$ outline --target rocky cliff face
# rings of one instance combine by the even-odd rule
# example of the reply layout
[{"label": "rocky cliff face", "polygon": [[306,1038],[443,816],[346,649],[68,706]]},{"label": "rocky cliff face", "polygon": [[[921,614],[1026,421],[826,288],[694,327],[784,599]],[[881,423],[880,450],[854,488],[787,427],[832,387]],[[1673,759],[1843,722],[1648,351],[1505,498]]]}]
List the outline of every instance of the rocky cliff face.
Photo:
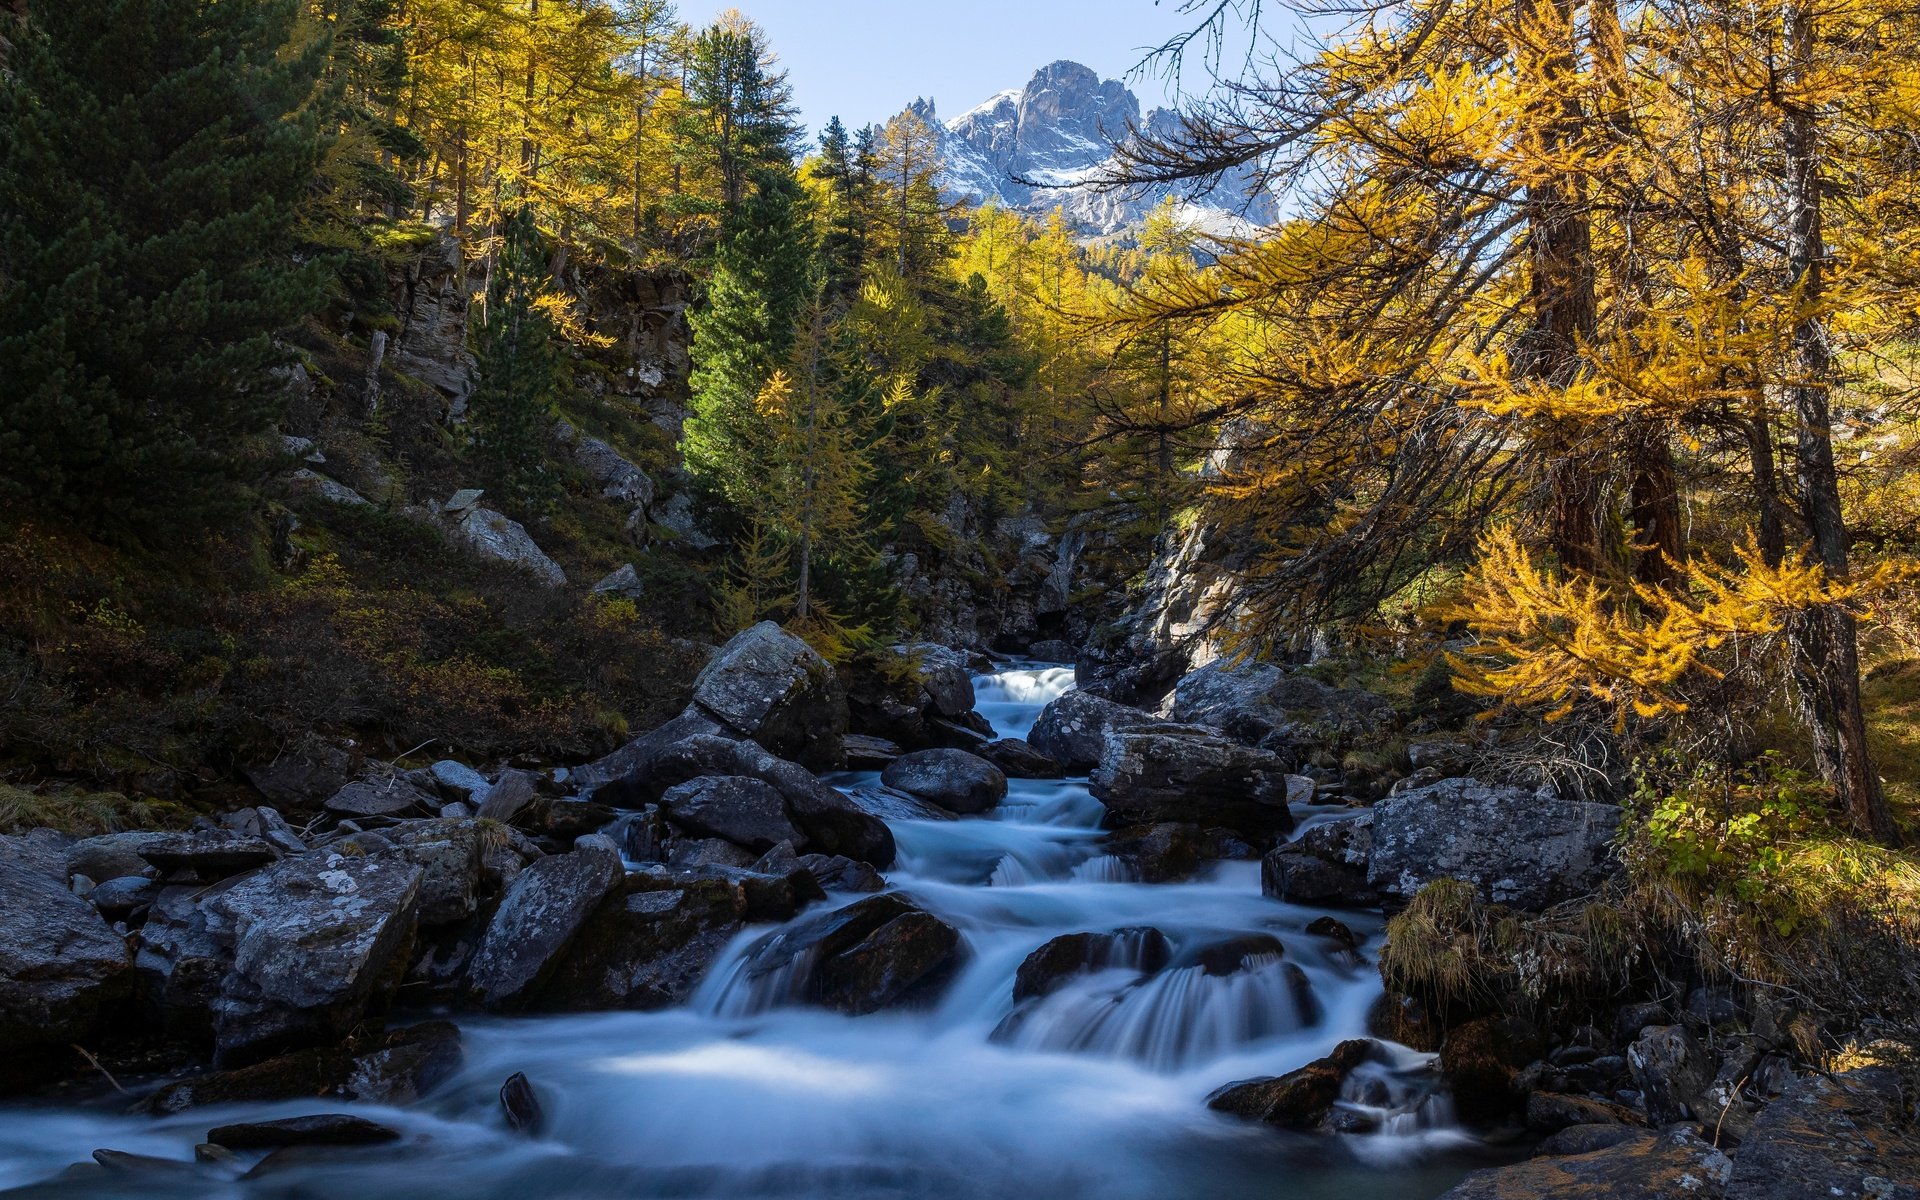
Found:
[{"label": "rocky cliff face", "polygon": [[1204,197],[1188,197],[1178,188],[1160,187],[1105,193],[1093,184],[1111,163],[1114,145],[1138,130],[1165,134],[1178,118],[1165,108],[1143,111],[1138,99],[1121,81],[1101,79],[1094,70],[1063,60],[1041,68],[1024,88],[1005,91],[951,121],[940,122],[931,101],[919,100],[912,107],[941,133],[947,162],[946,181],[950,193],[973,203],[992,202],[1040,216],[1062,207],[1070,223],[1083,235],[1106,236],[1138,226],[1169,195],[1181,201],[1186,219],[1212,232],[1231,233],[1271,221],[1277,213],[1271,197],[1252,193],[1252,176],[1241,172]]}]

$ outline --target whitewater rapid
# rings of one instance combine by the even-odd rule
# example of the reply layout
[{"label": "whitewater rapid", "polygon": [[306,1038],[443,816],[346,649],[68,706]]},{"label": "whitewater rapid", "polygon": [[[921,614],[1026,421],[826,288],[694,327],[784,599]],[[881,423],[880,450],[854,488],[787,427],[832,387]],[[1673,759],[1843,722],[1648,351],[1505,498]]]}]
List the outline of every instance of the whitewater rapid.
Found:
[{"label": "whitewater rapid", "polygon": [[[981,818],[891,820],[900,855],[887,883],[962,932],[966,963],[932,1009],[850,1017],[788,1005],[782,978],[750,978],[742,963],[771,927],[745,930],[718,960],[689,1006],[668,1012],[462,1021],[467,1060],[455,1079],[412,1109],[356,1109],[409,1134],[396,1148],[325,1153],[254,1182],[144,1173],[114,1185],[61,1185],[58,1172],[101,1147],[188,1161],[210,1125],[341,1109],[325,1102],[205,1108],[166,1118],[124,1116],[125,1096],[65,1109],[17,1107],[0,1113],[0,1189],[37,1184],[27,1195],[565,1200],[622,1197],[844,1197],[850,1200],[1140,1200],[1258,1197],[1418,1199],[1435,1195],[1463,1173],[1463,1144],[1432,1092],[1430,1057],[1389,1045],[1357,1073],[1342,1104],[1378,1123],[1378,1132],[1337,1136],[1292,1135],[1211,1113],[1204,1099],[1224,1083],[1293,1070],[1366,1031],[1368,1010],[1379,997],[1377,917],[1339,914],[1362,940],[1358,953],[1304,931],[1323,912],[1262,897],[1256,862],[1217,863],[1189,882],[1145,885],[1101,850],[1101,807],[1083,781],[1014,781],[1004,806]],[[1150,928],[1171,942],[1174,964],[1147,977],[1126,964],[1125,937],[1116,967],[1084,975],[1016,1012],[1011,985],[1022,959],[1059,934]],[[979,708],[1001,736],[1024,736],[1046,703],[1073,685],[1071,668],[1022,666],[976,680]],[[507,1133],[497,1099],[501,1081],[518,1071],[533,1080],[547,1113],[544,1136],[531,1141]],[[1251,934],[1277,937],[1285,953],[1250,957],[1241,971],[1215,976],[1180,959],[1204,945]],[[843,786],[877,787],[877,776],[847,775]]]}]

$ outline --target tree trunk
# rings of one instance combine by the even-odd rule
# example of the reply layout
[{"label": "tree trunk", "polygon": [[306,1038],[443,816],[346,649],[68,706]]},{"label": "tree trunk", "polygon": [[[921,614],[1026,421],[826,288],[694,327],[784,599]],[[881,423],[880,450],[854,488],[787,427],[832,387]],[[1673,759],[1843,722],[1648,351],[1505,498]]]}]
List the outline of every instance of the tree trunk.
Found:
[{"label": "tree trunk", "polygon": [[[1824,300],[1824,235],[1818,177],[1820,146],[1814,113],[1794,99],[1787,106],[1783,135],[1788,253],[1800,308],[1792,338],[1794,376],[1788,391],[1796,420],[1795,468],[1802,509],[1811,537],[1813,556],[1834,582],[1849,576],[1849,539],[1842,514],[1832,443],[1830,400],[1833,362],[1821,311]],[[1812,608],[1794,621],[1790,629],[1798,687],[1821,769],[1859,835],[1888,844],[1896,840],[1896,831],[1867,747],[1855,617],[1841,605]],[[1814,36],[1812,9],[1796,0],[1783,10],[1789,97],[1813,62]]]}]

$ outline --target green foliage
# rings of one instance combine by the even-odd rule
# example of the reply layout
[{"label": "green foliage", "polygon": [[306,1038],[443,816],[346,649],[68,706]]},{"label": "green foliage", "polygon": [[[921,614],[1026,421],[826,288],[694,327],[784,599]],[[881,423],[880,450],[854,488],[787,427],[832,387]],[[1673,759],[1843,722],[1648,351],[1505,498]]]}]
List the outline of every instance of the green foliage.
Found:
[{"label": "green foliage", "polygon": [[540,305],[546,275],[542,246],[530,207],[521,207],[509,218],[489,282],[484,318],[473,334],[479,375],[470,401],[473,443],[484,465],[488,486],[523,510],[538,510],[553,500],[558,485],[544,464],[553,422],[553,404],[564,381],[563,364],[552,319]]},{"label": "green foliage", "polygon": [[210,5],[199,0],[104,0],[100,3],[38,5],[0,80],[0,378],[0,455],[7,463],[0,496],[24,498],[100,529],[115,523],[181,527],[235,502],[245,439],[271,421],[277,395],[268,371],[283,360],[272,335],[315,307],[325,264],[298,262],[291,252],[294,222],[323,150],[312,105],[325,44],[297,42],[295,0]]},{"label": "green foliage", "polygon": [[[1695,882],[1746,903],[1762,903],[1777,895],[1793,863],[1796,844],[1819,829],[1832,793],[1829,787],[1795,767],[1778,751],[1769,751],[1753,762],[1736,767],[1718,763],[1696,764],[1672,783],[1661,783],[1659,769],[1643,770],[1635,799],[1643,814],[1642,839],[1654,865],[1665,874]],[[1791,931],[1792,916],[1783,914],[1783,933]],[[1679,764],[1667,761],[1668,773]]]}]

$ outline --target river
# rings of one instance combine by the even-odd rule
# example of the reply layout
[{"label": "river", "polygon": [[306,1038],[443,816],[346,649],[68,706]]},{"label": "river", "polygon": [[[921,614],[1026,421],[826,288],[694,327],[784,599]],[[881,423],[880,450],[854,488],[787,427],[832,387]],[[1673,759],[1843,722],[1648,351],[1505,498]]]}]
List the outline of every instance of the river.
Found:
[{"label": "river", "polygon": [[[748,978],[741,963],[769,928],[746,930],[717,962],[690,1005],[670,1012],[463,1021],[467,1060],[456,1077],[415,1108],[362,1110],[409,1135],[394,1148],[329,1152],[254,1181],[142,1172],[115,1186],[57,1180],[61,1170],[102,1147],[187,1161],[210,1125],[339,1109],[321,1102],[201,1109],[162,1119],[124,1115],[125,1097],[62,1110],[17,1107],[0,1114],[0,1186],[47,1196],[402,1198],[406,1200],[601,1200],[616,1197],[828,1197],[855,1200],[1137,1200],[1261,1198],[1423,1200],[1445,1189],[1479,1157],[1431,1091],[1430,1056],[1388,1045],[1355,1075],[1343,1102],[1376,1131],[1336,1136],[1291,1135],[1208,1111],[1204,1098],[1225,1082],[1293,1070],[1366,1030],[1366,1013],[1382,990],[1372,961],[1381,936],[1377,916],[1339,914],[1363,940],[1358,955],[1304,930],[1321,912],[1262,897],[1256,862],[1218,862],[1187,883],[1143,885],[1100,849],[1101,807],[1079,781],[1013,781],[1007,802],[983,818],[891,820],[900,854],[887,882],[963,932],[969,955],[935,1008],[854,1018],[786,1005],[781,977]],[[1061,933],[1157,928],[1173,947],[1172,965],[1148,977],[1124,964],[1083,976],[1014,1014],[1012,979],[1026,955]],[[980,710],[1003,736],[1025,736],[1044,704],[1071,686],[1071,669],[1022,665],[975,681]],[[1286,949],[1224,976],[1181,963],[1203,945],[1246,934],[1274,934]],[[529,1141],[506,1132],[497,1091],[511,1073],[524,1071],[536,1085],[549,1119],[543,1136]],[[877,786],[876,776],[846,775],[842,786]],[[1306,809],[1306,823],[1334,815]]]}]

